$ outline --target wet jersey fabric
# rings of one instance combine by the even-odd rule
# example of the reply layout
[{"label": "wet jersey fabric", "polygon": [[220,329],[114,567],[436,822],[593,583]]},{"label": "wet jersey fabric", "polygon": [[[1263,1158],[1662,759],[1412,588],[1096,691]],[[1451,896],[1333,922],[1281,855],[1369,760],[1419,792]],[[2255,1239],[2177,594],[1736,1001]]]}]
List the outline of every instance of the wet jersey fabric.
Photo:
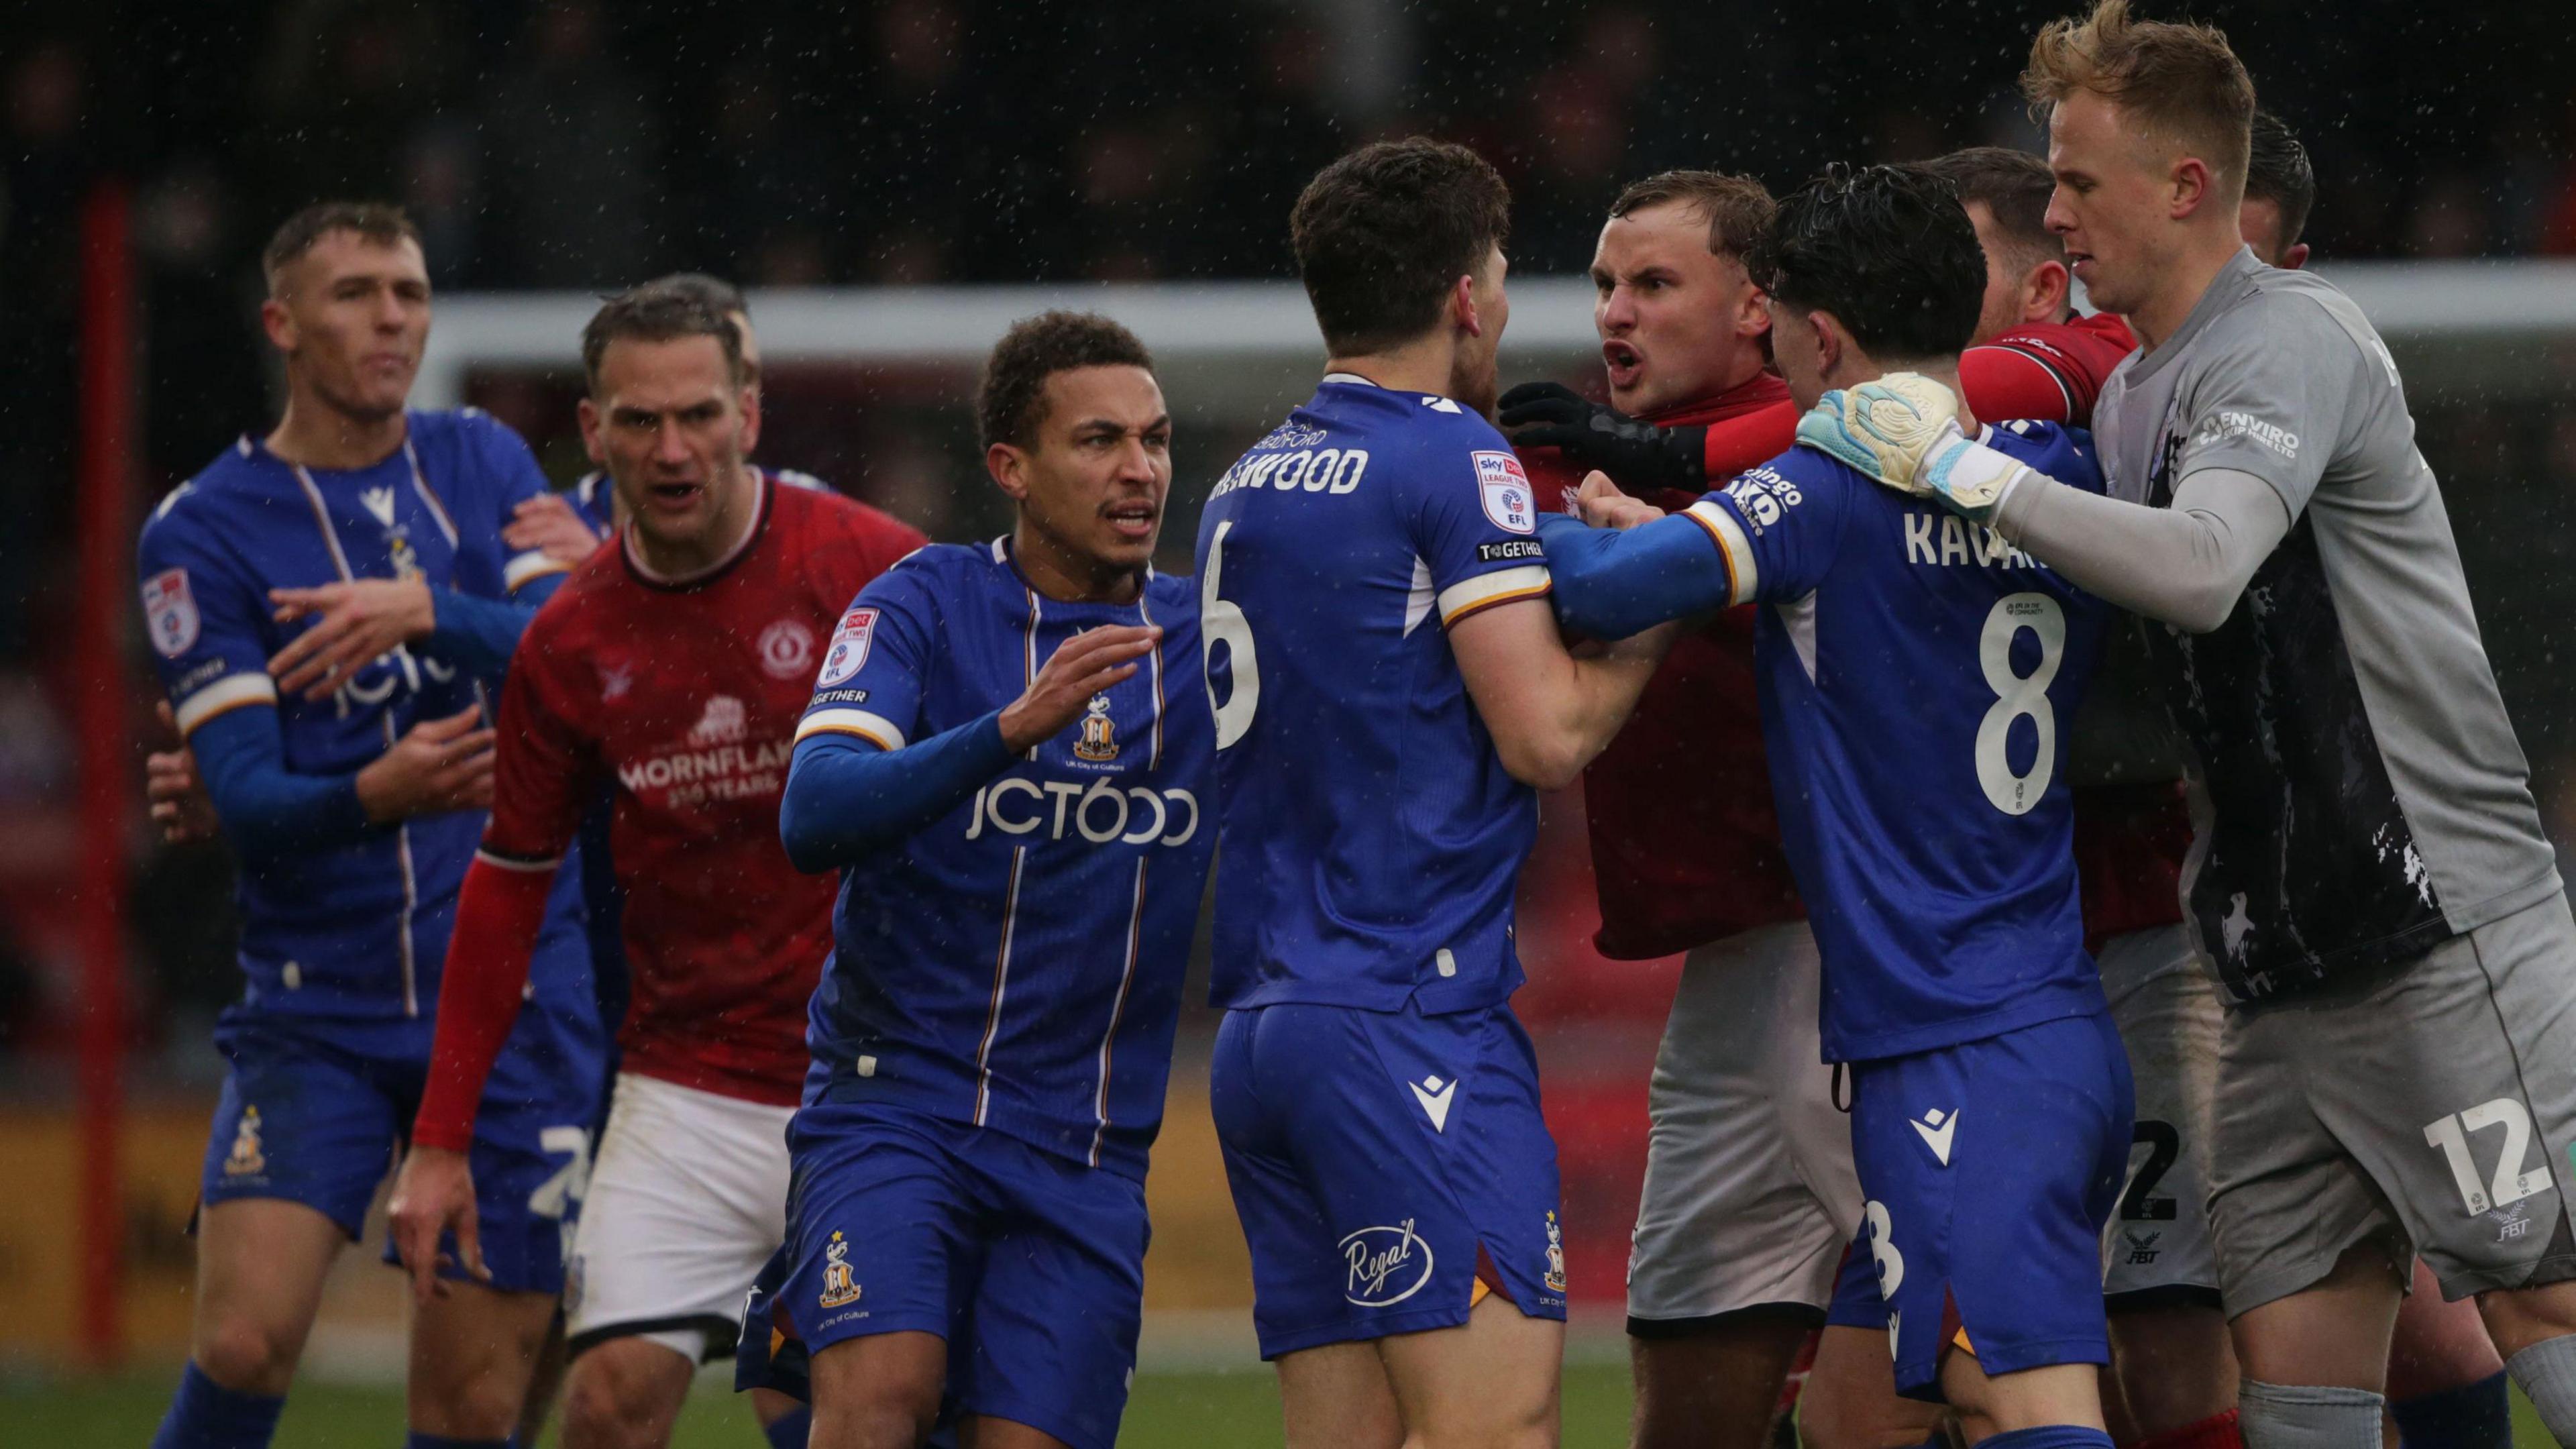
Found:
[{"label": "wet jersey fabric", "polygon": [[[410,413],[405,443],[377,464],[354,470],[311,469],[284,461],[248,436],[164,500],[141,534],[139,570],[148,635],[183,734],[239,708],[273,707],[288,772],[343,777],[370,763],[416,724],[480,704],[489,720],[498,680],[468,663],[475,651],[433,637],[397,647],[360,668],[323,701],[279,697],[265,662],[310,624],[275,622],[268,590],[367,579],[424,578],[434,600],[534,602],[560,581],[561,567],[535,552],[510,554],[499,537],[516,504],[547,487],[524,443],[498,421],[472,410]],[[247,853],[239,878],[244,1009],[270,1014],[429,1020],[459,886],[485,821],[481,811],[456,811],[352,830],[348,838],[319,848]],[[578,893],[569,883],[553,898],[540,951],[583,951]],[[570,1001],[591,991],[586,965],[550,973]]]},{"label": "wet jersey fabric", "polygon": [[1134,675],[1094,697],[1081,720],[1023,755],[927,827],[846,870],[834,919],[834,952],[809,1011],[807,1104],[876,1103],[999,1131],[1048,1153],[1140,1178],[1161,1117],[1184,971],[1216,835],[1208,782],[1212,727],[1200,679],[1194,581],[1156,573],[1130,603],[1070,603],[1043,597],[999,538],[984,546],[930,545],[878,579],[848,603],[828,647],[797,736],[846,733],[890,751],[986,719],[1016,699],[1061,644],[1083,629],[1158,624],[1165,634]]},{"label": "wet jersey fabric", "polygon": [[[1764,603],[1757,645],[1764,723],[1784,839],[1823,954],[1822,1049],[1829,1060],[1852,1061],[1918,1052],[2104,1007],[2098,977],[2084,952],[2064,769],[2065,731],[2098,657],[2104,607],[2007,542],[1924,501],[1899,495],[1813,450],[1794,449],[1673,516],[1615,535],[1566,519],[1548,524],[1565,618],[1614,633],[1718,604]],[[1989,445],[2078,486],[2097,482],[2088,438],[2053,424],[2018,423],[1987,431]]]},{"label": "wet jersey fabric", "polygon": [[1427,1012],[1477,1009],[1503,1002],[1523,978],[1513,939],[1513,890],[1536,831],[1536,794],[1504,771],[1450,650],[1444,630],[1479,610],[1544,596],[1549,584],[1532,486],[1511,447],[1485,419],[1445,397],[1393,390],[1337,373],[1221,476],[1201,517],[1197,555],[1224,842],[1215,903],[1213,1003],[1230,1009],[1294,1002],[1395,1010],[1415,1001]]},{"label": "wet jersey fabric", "polygon": [[2395,361],[2360,310],[2330,283],[2307,272],[2272,269],[2240,251],[2169,339],[2126,362],[2106,384],[2096,422],[2114,497],[2164,507],[2193,471],[2230,468],[2265,480],[2294,520],[2286,538],[2256,572],[2232,615],[2208,635],[2151,627],[2175,718],[2197,757],[2196,786],[2208,804],[2187,885],[2192,928],[2238,999],[2265,998],[2418,958],[2435,944],[2545,899],[2562,885],[2529,788],[2527,766],[2486,659],[2439,486],[2420,452]]},{"label": "wet jersey fabric", "polygon": [[835,880],[794,871],[779,840],[778,812],[793,736],[830,639],[852,595],[923,542],[920,532],[854,500],[761,480],[758,521],[739,553],[709,573],[680,582],[652,577],[620,540],[593,554],[530,626],[506,692],[495,808],[482,848],[490,858],[525,869],[560,858],[601,790],[610,791],[610,854],[623,899],[622,923],[632,994],[619,1034],[623,1069],[722,1095],[784,1107],[797,1103],[806,1066],[804,1011],[829,951]]},{"label": "wet jersey fabric", "polygon": [[[1611,959],[1646,959],[1686,950],[1754,928],[1804,918],[1780,839],[1761,733],[1753,659],[1756,609],[1742,605],[1677,638],[1623,728],[1585,771],[1582,790],[1602,922],[1594,946]],[[1656,425],[1709,427],[1706,462],[1711,479],[1728,479],[1792,446],[1798,412],[1783,381],[1767,371],[1710,400],[1645,416]],[[1553,448],[1521,453],[1546,505],[1557,506],[1553,489],[1570,494],[1583,479]],[[1686,507],[1697,495],[1664,489],[1647,499],[1670,510]]]}]

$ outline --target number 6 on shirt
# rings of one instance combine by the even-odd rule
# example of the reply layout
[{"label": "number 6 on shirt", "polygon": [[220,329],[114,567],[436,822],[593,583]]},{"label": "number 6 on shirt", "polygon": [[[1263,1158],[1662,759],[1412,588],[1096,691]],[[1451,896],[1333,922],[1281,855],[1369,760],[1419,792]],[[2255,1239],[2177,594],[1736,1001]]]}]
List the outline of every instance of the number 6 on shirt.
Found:
[{"label": "number 6 on shirt", "polygon": [[[1211,540],[1201,586],[1202,611],[1201,626],[1206,683],[1216,727],[1216,746],[1220,751],[1238,742],[1249,729],[1258,707],[1260,690],[1256,647],[1249,621],[1239,605],[1219,597],[1224,540],[1234,524],[1231,520],[1219,523]],[[1216,698],[1215,650],[1221,642],[1229,651],[1230,697],[1220,704]]]}]

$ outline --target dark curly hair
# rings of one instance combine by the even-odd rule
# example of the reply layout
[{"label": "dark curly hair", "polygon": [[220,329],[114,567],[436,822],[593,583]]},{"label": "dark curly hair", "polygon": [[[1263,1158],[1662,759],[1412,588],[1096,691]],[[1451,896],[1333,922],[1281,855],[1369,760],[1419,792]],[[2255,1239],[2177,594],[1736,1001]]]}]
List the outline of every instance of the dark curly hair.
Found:
[{"label": "dark curly hair", "polygon": [[1833,315],[1874,360],[1890,362],[1943,357],[1965,348],[1979,319],[1987,275],[1985,256],[1952,183],[1922,165],[1853,167],[1838,162],[1782,201],[1775,221],[1747,265],[1753,280],[1782,304],[1802,312],[1823,310]]},{"label": "dark curly hair", "polygon": [[1045,420],[1045,384],[1056,373],[1097,366],[1132,366],[1151,371],[1154,365],[1146,347],[1124,326],[1100,314],[1055,310],[1017,321],[990,352],[978,389],[976,404],[980,435],[986,448],[1001,442],[1027,449]]},{"label": "dark curly hair", "polygon": [[1479,271],[1490,251],[1508,236],[1509,191],[1497,170],[1468,147],[1421,137],[1365,145],[1328,165],[1309,182],[1291,212],[1291,239],[1302,279],[1329,351],[1344,356],[1369,353],[1410,341],[1432,328],[1456,279]]}]

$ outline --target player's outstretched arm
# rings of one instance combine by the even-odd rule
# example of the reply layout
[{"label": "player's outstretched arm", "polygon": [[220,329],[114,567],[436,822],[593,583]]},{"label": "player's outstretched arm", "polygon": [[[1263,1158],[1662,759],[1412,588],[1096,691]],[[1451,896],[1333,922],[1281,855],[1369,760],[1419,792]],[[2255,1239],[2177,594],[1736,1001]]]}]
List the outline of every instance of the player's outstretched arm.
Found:
[{"label": "player's outstretched arm", "polygon": [[1736,604],[1735,584],[1704,527],[1683,515],[1666,516],[1622,530],[1592,527],[1569,515],[1551,515],[1540,522],[1554,584],[1550,602],[1566,628],[1595,638],[1623,639],[1662,623]]},{"label": "player's outstretched arm", "polygon": [[1499,398],[1499,420],[1517,447],[1553,447],[1579,467],[1602,470],[1632,493],[1671,490],[1695,494],[1704,488],[1709,428],[1694,426],[1664,427],[1623,414],[1607,405],[1588,400],[1558,382],[1518,384]]},{"label": "player's outstretched arm", "polygon": [[800,729],[781,806],[781,836],[793,865],[809,874],[853,865],[916,833],[965,801],[1022,753],[1072,725],[1094,695],[1135,674],[1142,657],[1160,644],[1162,630],[1147,626],[1117,626],[1084,631],[1060,645],[1020,697],[1001,709],[918,742],[882,737],[895,726],[879,715],[843,722],[829,709],[811,712]]},{"label": "player's outstretched arm", "polygon": [[2052,566],[2062,577],[2115,605],[2195,633],[2214,631],[2230,617],[2253,575],[2287,535],[2292,519],[2277,490],[2260,477],[2230,469],[2204,469],[2185,478],[2166,509],[2126,503],[2034,474],[2015,487],[1993,521],[1998,533]]},{"label": "player's outstretched arm", "polygon": [[1568,651],[1551,611],[1534,597],[1487,608],[1450,623],[1447,637],[1469,692],[1507,772],[1526,785],[1552,790],[1572,784],[1623,725],[1674,637],[1673,627],[1656,628],[1620,641],[1600,656],[1577,659]]}]

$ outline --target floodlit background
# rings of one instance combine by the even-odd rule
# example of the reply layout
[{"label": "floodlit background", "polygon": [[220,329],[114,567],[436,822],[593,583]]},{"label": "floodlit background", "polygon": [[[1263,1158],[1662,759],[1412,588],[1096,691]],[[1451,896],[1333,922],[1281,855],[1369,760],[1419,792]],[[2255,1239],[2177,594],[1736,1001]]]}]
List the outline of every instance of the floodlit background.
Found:
[{"label": "floodlit background", "polygon": [[[1978,142],[2035,146],[2012,86],[2030,33],[2057,5],[1899,2],[1850,6],[1397,0],[20,0],[0,19],[0,1425],[67,1425],[68,1442],[140,1442],[183,1351],[191,1254],[184,1234],[219,1069],[212,1016],[235,994],[228,858],[221,846],[162,849],[143,827],[140,758],[156,693],[135,630],[131,534],[148,505],[276,408],[275,375],[254,325],[256,251],[286,213],[315,198],[363,195],[406,205],[441,293],[420,402],[477,402],[519,428],[559,483],[584,469],[572,416],[574,334],[596,294],[659,272],[713,270],[749,285],[768,358],[764,461],[817,474],[938,536],[986,537],[1008,525],[982,477],[968,408],[976,361],[1011,317],[1072,301],[1139,327],[1162,360],[1181,433],[1165,565],[1186,569],[1199,500],[1223,466],[1310,388],[1321,354],[1291,278],[1285,218],[1316,167],[1365,138],[1424,131],[1476,145],[1506,171],[1515,195],[1506,380],[1598,381],[1587,288],[1576,279],[1606,204],[1625,180],[1673,165],[1749,171],[1783,190],[1829,159],[1902,160]],[[2576,840],[2576,19],[2563,6],[2209,4],[2253,71],[2261,97],[2310,146],[2321,192],[2306,239],[2391,336],[2542,797],[2561,842]],[[1526,879],[1520,1000],[1539,1044],[1563,1165],[1579,1353],[1604,1365],[1577,1373],[1569,1437],[1616,1439],[1624,1412],[1615,1327],[1644,1140],[1644,1085],[1677,963],[1610,963],[1590,952],[1595,924],[1579,797],[1554,798]],[[1188,1376],[1252,1366],[1242,1246],[1223,1189],[1203,1096],[1210,1017],[1187,1018],[1153,1194],[1156,1237],[1137,1434],[1251,1384],[1246,1435],[1272,1434],[1256,1373],[1221,1391]],[[401,1299],[372,1254],[350,1254],[308,1366],[347,1385],[290,1412],[289,1433],[386,1442]],[[128,267],[85,241],[85,225],[125,202]],[[113,520],[113,547],[84,576],[75,519]],[[79,1405],[124,1403],[142,1428],[78,1418]],[[100,389],[134,406],[122,451]],[[131,340],[102,355],[102,315],[130,320]]]}]

